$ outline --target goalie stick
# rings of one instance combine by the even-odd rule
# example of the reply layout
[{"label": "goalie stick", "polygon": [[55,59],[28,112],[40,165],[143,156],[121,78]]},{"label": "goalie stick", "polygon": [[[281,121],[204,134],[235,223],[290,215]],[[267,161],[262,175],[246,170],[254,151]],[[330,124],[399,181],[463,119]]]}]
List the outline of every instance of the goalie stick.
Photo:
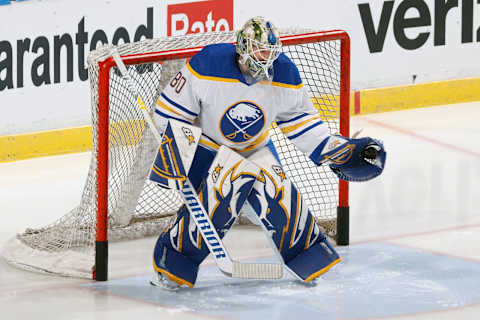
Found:
[{"label": "goalie stick", "polygon": [[[283,264],[261,263],[245,263],[234,261],[230,258],[212,222],[199,199],[197,194],[191,183],[187,177],[183,184],[183,188],[179,189],[188,210],[190,214],[201,233],[210,252],[213,256],[220,271],[227,276],[236,278],[255,279],[279,279],[283,277]],[[129,89],[136,97],[137,104],[150,128],[160,145],[162,142],[162,137],[158,131],[148,110],[134,82],[129,75],[127,69],[120,56],[117,50],[113,49],[111,54],[116,63],[122,77],[127,81]]]}]

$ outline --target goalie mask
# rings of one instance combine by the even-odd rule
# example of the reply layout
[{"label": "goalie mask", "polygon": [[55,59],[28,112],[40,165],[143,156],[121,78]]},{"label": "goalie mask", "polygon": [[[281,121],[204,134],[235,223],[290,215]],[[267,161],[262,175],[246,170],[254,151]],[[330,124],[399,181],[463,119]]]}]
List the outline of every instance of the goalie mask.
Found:
[{"label": "goalie mask", "polygon": [[277,59],[281,52],[281,45],[279,33],[272,23],[266,20],[262,17],[254,17],[246,22],[242,29],[237,32],[237,43],[236,50],[240,57],[239,62],[244,66],[251,77],[256,81],[273,79],[273,62]]}]

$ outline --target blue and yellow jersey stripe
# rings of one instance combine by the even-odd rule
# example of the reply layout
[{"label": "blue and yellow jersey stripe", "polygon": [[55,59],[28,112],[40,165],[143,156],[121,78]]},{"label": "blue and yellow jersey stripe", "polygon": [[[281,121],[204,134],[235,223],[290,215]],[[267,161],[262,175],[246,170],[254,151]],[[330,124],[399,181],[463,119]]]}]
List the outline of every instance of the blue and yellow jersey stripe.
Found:
[{"label": "blue and yellow jersey stripe", "polygon": [[170,119],[174,119],[191,124],[195,119],[199,115],[189,110],[185,107],[175,102],[171,99],[167,97],[163,92],[157,101],[155,112],[160,115],[166,118]]},{"label": "blue and yellow jersey stripe", "polygon": [[282,121],[278,121],[277,124],[283,133],[290,139],[294,139],[302,135],[323,123],[321,119],[319,114],[309,114],[305,113],[295,117],[291,119]]},{"label": "blue and yellow jersey stripe", "polygon": [[[188,70],[197,78],[205,80],[224,82],[251,84],[247,83],[237,64],[236,49],[234,44],[214,44],[206,46],[187,63]],[[258,83],[261,84],[293,89],[301,89],[303,85],[298,69],[294,64],[283,52],[273,63],[273,77],[272,81],[262,81]]]},{"label": "blue and yellow jersey stripe", "polygon": [[197,113],[193,112],[186,107],[185,107],[174,101],[165,95],[165,93],[161,93],[161,97],[167,102],[181,112],[182,112],[194,118],[195,118],[199,115]]},{"label": "blue and yellow jersey stripe", "polygon": [[172,116],[166,113],[161,111],[158,108],[157,110],[156,108],[155,113],[164,118],[168,119],[172,119],[188,124],[192,125],[191,124],[193,123],[189,121],[184,119],[185,118],[175,117],[177,116]]},{"label": "blue and yellow jersey stripe", "polygon": [[188,70],[197,78],[200,79],[213,81],[226,82],[240,83],[241,81],[237,79],[233,78],[220,77],[216,76],[202,75],[194,70],[194,69],[190,64],[190,62],[188,62],[187,65]]}]

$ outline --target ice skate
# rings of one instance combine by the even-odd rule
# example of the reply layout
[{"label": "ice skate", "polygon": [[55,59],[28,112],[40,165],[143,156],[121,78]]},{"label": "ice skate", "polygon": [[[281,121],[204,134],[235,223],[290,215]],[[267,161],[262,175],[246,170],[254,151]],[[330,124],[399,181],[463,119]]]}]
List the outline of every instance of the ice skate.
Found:
[{"label": "ice skate", "polygon": [[150,282],[151,285],[162,288],[163,289],[171,291],[175,291],[179,289],[180,285],[174,281],[170,280],[168,277],[161,273],[157,272],[156,272],[152,278]]}]

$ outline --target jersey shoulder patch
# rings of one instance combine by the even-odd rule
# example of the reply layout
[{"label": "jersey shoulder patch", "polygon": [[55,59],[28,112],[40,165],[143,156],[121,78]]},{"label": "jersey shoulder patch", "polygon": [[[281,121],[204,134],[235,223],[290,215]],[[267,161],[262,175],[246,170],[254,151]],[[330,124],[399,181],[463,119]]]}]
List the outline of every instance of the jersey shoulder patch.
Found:
[{"label": "jersey shoulder patch", "polygon": [[273,82],[276,83],[288,85],[293,86],[301,86],[302,82],[299,72],[295,64],[282,52],[273,65],[274,67],[274,73]]},{"label": "jersey shoulder patch", "polygon": [[236,53],[234,44],[223,43],[221,44],[214,44],[205,46],[202,50],[192,57],[189,63],[190,66],[197,75],[211,78],[211,80],[215,80],[214,78],[232,79],[241,80],[241,75],[239,70],[235,63],[235,57]]}]

